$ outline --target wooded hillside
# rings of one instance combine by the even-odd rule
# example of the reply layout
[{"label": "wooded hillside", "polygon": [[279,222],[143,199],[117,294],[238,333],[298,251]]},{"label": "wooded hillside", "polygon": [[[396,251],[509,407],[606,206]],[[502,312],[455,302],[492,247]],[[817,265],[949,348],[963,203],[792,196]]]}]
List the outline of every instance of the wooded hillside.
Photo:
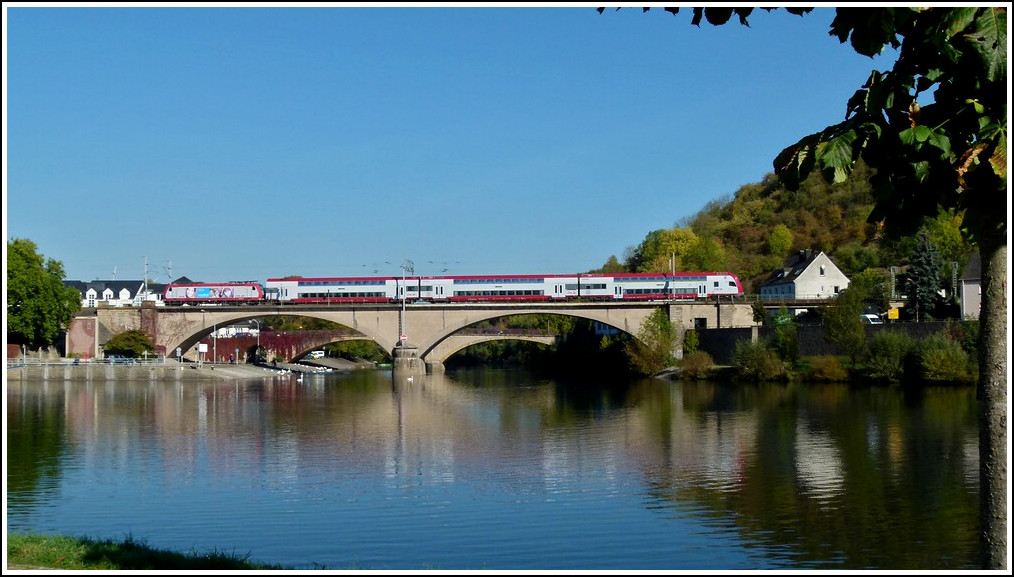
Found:
[{"label": "wooded hillside", "polygon": [[[675,255],[675,271],[728,270],[740,276],[747,294],[757,294],[760,284],[793,252],[806,249],[823,251],[849,277],[868,269],[881,270],[908,265],[916,237],[892,238],[884,235],[878,224],[867,222],[875,204],[870,183],[871,170],[860,163],[847,182],[830,185],[815,173],[795,192],[788,191],[772,173],[761,182],[742,186],[733,195],[710,202],[694,215],[677,220],[672,228],[649,232],[639,246],[626,248],[622,263],[613,255],[598,272],[667,272],[673,268],[672,260]],[[950,280],[954,261],[960,273],[973,250],[960,236],[961,215],[945,215],[926,223],[925,227],[941,255]]]}]

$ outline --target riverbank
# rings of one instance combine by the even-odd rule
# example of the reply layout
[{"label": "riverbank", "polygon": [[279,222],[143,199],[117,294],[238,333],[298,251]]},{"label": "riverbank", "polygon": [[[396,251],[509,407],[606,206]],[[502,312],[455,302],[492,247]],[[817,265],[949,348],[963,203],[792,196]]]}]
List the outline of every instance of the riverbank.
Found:
[{"label": "riverbank", "polygon": [[223,553],[219,551],[180,553],[153,548],[141,542],[128,538],[122,541],[99,540],[58,536],[26,535],[8,535],[6,557],[6,571],[144,570],[280,570],[281,566],[254,562],[244,556]]},{"label": "riverbank", "polygon": [[272,378],[284,374],[312,374],[324,372],[343,372],[375,368],[374,363],[349,361],[345,359],[322,359],[311,362],[266,364],[181,363],[171,359],[138,360],[136,364],[111,364],[104,362],[76,362],[72,359],[63,359],[53,362],[8,362],[6,377],[8,381],[37,380],[58,380],[71,381],[106,380],[110,379],[125,380],[191,381],[196,380]]}]

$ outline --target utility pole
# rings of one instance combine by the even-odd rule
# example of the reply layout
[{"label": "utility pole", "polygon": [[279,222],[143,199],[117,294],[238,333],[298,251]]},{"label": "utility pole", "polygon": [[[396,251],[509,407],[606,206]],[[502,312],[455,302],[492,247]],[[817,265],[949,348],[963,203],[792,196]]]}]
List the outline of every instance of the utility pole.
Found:
[{"label": "utility pole", "polygon": [[414,275],[414,263],[410,260],[405,258],[402,265],[403,270],[402,291],[402,310],[400,322],[400,328],[401,330],[399,340],[400,345],[405,345],[407,341],[406,318],[407,286],[406,275],[410,273]]},{"label": "utility pole", "polygon": [[147,259],[144,255],[144,276],[142,286],[142,296],[141,301],[142,305],[148,298],[147,280],[149,272]]}]

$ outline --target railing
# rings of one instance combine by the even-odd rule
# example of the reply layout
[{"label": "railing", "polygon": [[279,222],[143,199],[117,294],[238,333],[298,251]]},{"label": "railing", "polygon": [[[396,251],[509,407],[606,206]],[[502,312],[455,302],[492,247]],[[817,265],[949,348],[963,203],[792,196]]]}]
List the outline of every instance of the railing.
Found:
[{"label": "railing", "polygon": [[16,358],[7,358],[7,368],[9,369],[27,366],[36,367],[60,367],[89,365],[94,366],[110,365],[121,366],[134,366],[138,365],[151,366],[161,366],[166,364],[166,357],[155,357],[131,359],[69,359],[49,360],[32,357],[18,357]]}]

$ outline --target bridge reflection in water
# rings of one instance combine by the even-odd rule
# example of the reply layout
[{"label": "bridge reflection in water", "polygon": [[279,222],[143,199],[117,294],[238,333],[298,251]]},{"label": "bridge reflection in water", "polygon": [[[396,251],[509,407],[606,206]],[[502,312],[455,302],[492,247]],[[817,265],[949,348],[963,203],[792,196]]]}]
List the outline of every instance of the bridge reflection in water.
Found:
[{"label": "bridge reflection in water", "polygon": [[357,371],[347,375],[245,381],[64,383],[59,381],[12,383],[8,388],[8,531],[23,533],[42,531],[120,539],[125,528],[154,547],[185,551],[195,547],[245,551],[251,559],[297,568],[556,570],[670,570],[675,567],[709,570],[821,569],[844,570],[975,570],[978,556],[978,474],[975,387],[938,387],[914,396],[901,389],[808,383],[744,386],[649,379],[617,384],[596,379],[563,382],[518,371],[476,371],[401,377],[382,371]]}]

